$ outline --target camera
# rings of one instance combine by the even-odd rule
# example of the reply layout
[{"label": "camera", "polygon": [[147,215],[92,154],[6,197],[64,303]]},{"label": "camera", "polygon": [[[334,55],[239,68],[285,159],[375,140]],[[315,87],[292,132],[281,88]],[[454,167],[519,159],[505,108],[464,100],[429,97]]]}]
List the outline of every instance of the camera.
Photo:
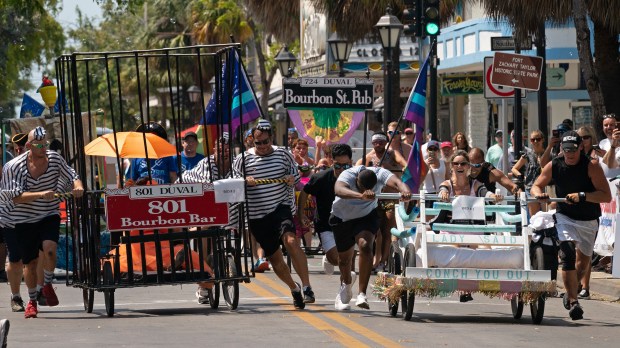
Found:
[{"label": "camera", "polygon": [[598,145],[592,145],[592,149],[596,151],[599,150],[600,150],[600,146]]},{"label": "camera", "polygon": [[558,129],[554,129],[553,131],[552,129],[552,136],[555,137],[559,137],[560,133]]}]

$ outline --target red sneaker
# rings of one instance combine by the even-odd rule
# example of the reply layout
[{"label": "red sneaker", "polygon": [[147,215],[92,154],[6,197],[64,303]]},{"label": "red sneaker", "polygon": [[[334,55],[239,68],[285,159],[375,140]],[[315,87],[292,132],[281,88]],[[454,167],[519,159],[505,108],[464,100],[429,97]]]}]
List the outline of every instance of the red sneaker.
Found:
[{"label": "red sneaker", "polygon": [[30,300],[27,305],[25,311],[25,318],[36,318],[38,313],[37,304],[36,300]]},{"label": "red sneaker", "polygon": [[47,305],[50,306],[55,306],[59,304],[59,301],[55,292],[50,282],[49,284],[45,284],[41,290],[43,297],[45,297]]}]

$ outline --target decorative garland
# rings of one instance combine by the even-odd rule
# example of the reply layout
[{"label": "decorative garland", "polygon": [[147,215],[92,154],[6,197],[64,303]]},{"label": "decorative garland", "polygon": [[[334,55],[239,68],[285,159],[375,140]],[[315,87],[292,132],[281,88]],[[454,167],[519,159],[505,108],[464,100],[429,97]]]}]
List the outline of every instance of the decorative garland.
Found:
[{"label": "decorative garland", "polygon": [[440,280],[427,278],[409,278],[401,276],[393,275],[381,271],[377,276],[372,287],[372,292],[381,300],[387,300],[391,303],[395,303],[400,300],[403,294],[408,291],[414,291],[416,296],[432,299],[436,297],[448,297],[455,293],[480,293],[491,298],[498,298],[509,300],[517,296],[526,304],[532,303],[538,299],[542,293],[556,291],[556,281],[543,282],[535,281],[495,281],[473,280],[451,279]]}]

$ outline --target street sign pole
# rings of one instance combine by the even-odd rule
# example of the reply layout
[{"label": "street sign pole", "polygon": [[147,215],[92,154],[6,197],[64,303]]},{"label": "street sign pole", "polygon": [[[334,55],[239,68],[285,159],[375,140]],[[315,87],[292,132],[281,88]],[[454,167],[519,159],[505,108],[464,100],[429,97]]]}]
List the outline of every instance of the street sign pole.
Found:
[{"label": "street sign pole", "polygon": [[[547,94],[546,63],[542,65],[541,74],[541,87],[538,92],[538,128],[542,133],[544,138],[548,140],[549,129],[548,128],[547,99]],[[536,44],[537,56],[541,57],[545,63],[546,61],[546,57],[545,22],[541,20],[536,37]]]},{"label": "street sign pole", "polygon": [[[522,149],[522,135],[523,131],[522,122],[522,107],[521,100],[522,102],[521,88],[515,88],[514,107],[514,141],[513,148],[515,161],[519,158],[519,154]],[[515,53],[519,54],[521,50],[518,42],[515,42]]]},{"label": "street sign pole", "polygon": [[430,37],[430,44],[431,56],[429,74],[430,72],[430,82],[429,89],[426,94],[430,96],[429,101],[429,133],[431,133],[434,140],[438,140],[437,135],[437,76],[437,50],[436,46],[437,42],[437,37],[434,35]]},{"label": "street sign pole", "polygon": [[[509,134],[508,131],[508,105],[507,98],[502,98],[501,111],[501,126],[504,133],[502,141],[502,147],[504,154],[502,158],[502,162],[504,169],[504,173],[509,173],[509,167],[510,163],[508,161],[508,146],[507,146]],[[514,90],[518,92],[518,89]]]}]

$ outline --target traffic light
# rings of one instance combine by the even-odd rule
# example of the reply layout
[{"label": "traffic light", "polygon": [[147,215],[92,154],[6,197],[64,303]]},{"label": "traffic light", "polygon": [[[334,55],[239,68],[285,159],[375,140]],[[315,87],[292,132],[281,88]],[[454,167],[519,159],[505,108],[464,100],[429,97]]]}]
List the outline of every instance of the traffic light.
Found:
[{"label": "traffic light", "polygon": [[439,0],[423,0],[423,32],[424,36],[435,36],[439,35],[440,31],[440,23]]},{"label": "traffic light", "polygon": [[404,23],[403,34],[406,36],[416,36],[420,37],[422,34],[422,19],[421,15],[422,13],[421,8],[422,8],[421,4],[422,0],[404,0],[405,8],[403,12],[403,25]]}]

